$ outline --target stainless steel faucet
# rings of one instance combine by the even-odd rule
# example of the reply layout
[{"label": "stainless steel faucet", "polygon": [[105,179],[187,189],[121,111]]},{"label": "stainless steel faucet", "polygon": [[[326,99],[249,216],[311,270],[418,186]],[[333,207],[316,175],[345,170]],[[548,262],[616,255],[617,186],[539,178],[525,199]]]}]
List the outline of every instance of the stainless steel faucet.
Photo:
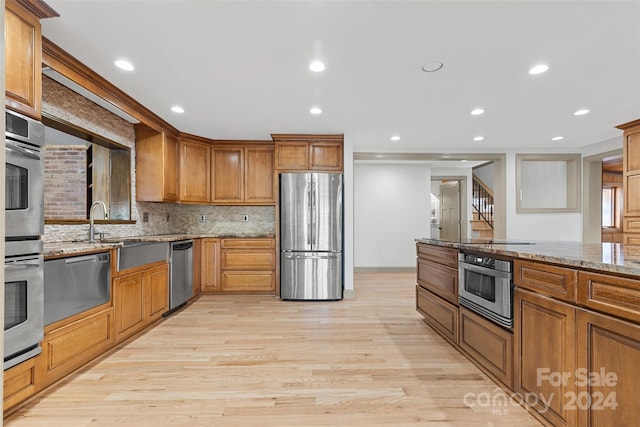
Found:
[{"label": "stainless steel faucet", "polygon": [[90,217],[89,238],[89,242],[93,243],[95,240],[94,216],[95,207],[99,205],[102,207],[104,214],[104,219],[108,219],[108,215],[107,208],[104,202],[100,200],[97,200],[91,205],[90,210]]}]

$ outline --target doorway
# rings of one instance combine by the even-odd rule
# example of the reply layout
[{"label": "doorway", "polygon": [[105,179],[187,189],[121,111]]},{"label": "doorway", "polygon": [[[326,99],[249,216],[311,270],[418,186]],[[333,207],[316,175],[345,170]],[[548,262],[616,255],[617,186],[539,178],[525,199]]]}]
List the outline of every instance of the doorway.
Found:
[{"label": "doorway", "polygon": [[452,241],[458,241],[466,232],[466,228],[462,227],[464,222],[462,217],[465,216],[462,207],[464,206],[463,199],[465,199],[463,190],[465,187],[462,179],[433,179],[431,187],[431,237],[437,239]]}]

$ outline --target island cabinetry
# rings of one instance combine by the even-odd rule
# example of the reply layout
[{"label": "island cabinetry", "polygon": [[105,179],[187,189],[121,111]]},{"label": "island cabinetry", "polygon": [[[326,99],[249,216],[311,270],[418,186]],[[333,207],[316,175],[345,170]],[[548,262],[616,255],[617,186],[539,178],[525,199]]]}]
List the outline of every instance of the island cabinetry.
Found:
[{"label": "island cabinetry", "polygon": [[221,271],[220,282],[220,291],[224,292],[247,293],[266,293],[270,294],[275,292],[275,239],[271,238],[250,239],[240,238],[221,240],[221,258],[220,267]]},{"label": "island cabinetry", "polygon": [[136,197],[137,201],[160,202],[178,202],[178,169],[179,147],[177,138],[165,132],[159,132],[142,125],[136,125]]},{"label": "island cabinetry", "polygon": [[578,421],[576,425],[583,426],[640,426],[640,407],[638,403],[638,384],[640,384],[640,373],[638,366],[640,359],[640,326],[632,323],[584,310],[577,310],[578,363],[579,370],[575,379],[578,384],[576,400],[574,404],[578,409]]},{"label": "island cabinetry", "polygon": [[576,426],[577,412],[571,401],[576,397],[575,375],[576,371],[576,308],[568,304],[518,288],[519,284],[516,280],[516,287],[514,293],[514,384],[513,389],[538,411],[543,417],[555,426]]},{"label": "island cabinetry", "polygon": [[578,291],[577,293],[578,303],[582,306],[618,317],[640,323],[640,281],[636,278],[631,278],[591,272],[580,271],[578,275]]},{"label": "island cabinetry", "polygon": [[164,262],[148,265],[128,271],[113,278],[113,303],[115,311],[115,333],[116,341],[120,342],[157,320],[168,308],[169,263]]},{"label": "island cabinetry", "polygon": [[623,180],[624,202],[623,225],[623,243],[636,245],[640,243],[640,120],[636,120],[616,127],[624,131],[623,140]]},{"label": "island cabinetry", "polygon": [[499,380],[510,388],[513,388],[513,332],[504,329],[483,317],[463,307],[459,307],[459,346],[475,360]]},{"label": "island cabinetry", "polygon": [[82,313],[47,326],[45,330],[42,348],[40,369],[41,389],[57,381],[101,354],[110,348],[115,343],[114,320],[114,309],[109,302],[108,306]]},{"label": "island cabinetry", "polygon": [[274,148],[271,142],[252,145],[213,145],[211,149],[212,178],[211,187],[213,204],[254,205],[273,205],[275,201],[274,170]]},{"label": "island cabinetry", "polygon": [[180,156],[179,193],[179,201],[182,203],[209,204],[211,200],[211,156],[210,152],[211,148],[210,144],[203,142],[187,138],[180,138],[179,143]]},{"label": "island cabinetry", "polygon": [[42,48],[41,25],[39,19],[58,16],[56,12],[43,2],[39,0],[5,0],[5,18],[4,22],[5,38],[5,103],[8,108],[29,116],[37,120],[41,120],[42,86]]},{"label": "island cabinetry", "polygon": [[280,171],[343,171],[343,135],[312,135],[274,134],[272,137],[276,143],[275,149],[276,157],[276,169]]},{"label": "island cabinetry", "polygon": [[204,293],[219,292],[220,290],[220,239],[216,238],[201,238],[200,287],[200,291]]},{"label": "island cabinetry", "polygon": [[426,322],[444,337],[457,345],[458,339],[458,323],[459,319],[458,300],[458,285],[457,250],[450,248],[441,247],[417,243],[417,271],[416,310],[423,315]]},{"label": "island cabinetry", "polygon": [[576,294],[577,270],[544,263],[521,260],[515,260],[514,265],[514,281],[519,287],[560,299],[572,303],[576,303]]}]

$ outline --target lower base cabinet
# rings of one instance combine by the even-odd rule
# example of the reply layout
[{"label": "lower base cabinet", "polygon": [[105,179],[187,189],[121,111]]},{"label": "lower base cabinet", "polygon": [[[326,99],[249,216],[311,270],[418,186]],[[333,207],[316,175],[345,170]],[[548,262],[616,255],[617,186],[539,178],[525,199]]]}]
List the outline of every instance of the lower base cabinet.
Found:
[{"label": "lower base cabinet", "polygon": [[3,410],[5,413],[11,408],[35,394],[38,390],[37,375],[37,362],[42,355],[39,355],[4,371],[4,393]]},{"label": "lower base cabinet", "polygon": [[169,264],[163,264],[144,267],[135,271],[117,276],[113,280],[113,301],[115,312],[115,333],[116,341],[120,342],[139,331],[162,316],[168,309]]},{"label": "lower base cabinet", "polygon": [[638,393],[640,382],[640,326],[604,315],[578,309],[577,314],[578,360],[578,369],[576,379],[578,387],[573,404],[578,410],[578,426],[640,426],[640,405],[638,405]]},{"label": "lower base cabinet", "polygon": [[513,385],[513,333],[504,329],[481,316],[461,306],[459,310],[459,346],[499,380],[511,389]]},{"label": "lower base cabinet", "polygon": [[458,335],[458,320],[459,316],[458,307],[452,304],[418,285],[416,287],[416,310],[425,317],[425,321],[444,337],[455,345],[457,345]]}]

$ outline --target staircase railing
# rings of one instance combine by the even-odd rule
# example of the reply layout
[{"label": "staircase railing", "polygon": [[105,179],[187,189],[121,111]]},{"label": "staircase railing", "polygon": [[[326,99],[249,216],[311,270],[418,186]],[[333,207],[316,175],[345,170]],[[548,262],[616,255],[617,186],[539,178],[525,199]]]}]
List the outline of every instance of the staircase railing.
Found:
[{"label": "staircase railing", "polygon": [[472,182],[472,205],[474,209],[478,214],[479,218],[483,220],[493,229],[494,199],[492,190],[481,180],[474,175]]}]

